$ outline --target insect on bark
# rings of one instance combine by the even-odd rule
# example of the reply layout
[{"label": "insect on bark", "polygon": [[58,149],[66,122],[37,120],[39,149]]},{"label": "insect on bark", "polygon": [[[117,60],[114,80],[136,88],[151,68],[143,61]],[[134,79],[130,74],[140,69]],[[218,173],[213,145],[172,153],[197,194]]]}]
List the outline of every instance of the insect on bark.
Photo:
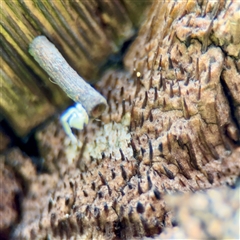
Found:
[{"label": "insect on bark", "polygon": [[44,36],[38,36],[33,40],[29,46],[29,52],[43,69],[47,72],[50,77],[56,84],[60,86],[63,90],[72,100],[76,102],[75,106],[68,109],[61,117],[61,121],[64,129],[67,134],[71,139],[71,140],[76,141],[76,137],[72,134],[71,127],[79,129],[83,129],[84,125],[88,123],[89,117],[96,118],[100,116],[104,112],[107,107],[107,103],[104,97],[99,93],[79,76],[76,71],[72,69],[55,46]]}]

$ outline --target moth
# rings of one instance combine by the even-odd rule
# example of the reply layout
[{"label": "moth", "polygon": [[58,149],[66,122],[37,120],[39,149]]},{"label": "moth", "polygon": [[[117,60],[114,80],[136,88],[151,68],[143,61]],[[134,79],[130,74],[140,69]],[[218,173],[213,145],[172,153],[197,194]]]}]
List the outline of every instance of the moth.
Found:
[{"label": "moth", "polygon": [[60,118],[60,120],[65,131],[72,141],[76,142],[76,138],[73,134],[71,128],[75,128],[81,130],[83,129],[85,124],[89,123],[89,117],[93,118],[93,119],[98,117],[104,112],[108,105],[105,98],[91,86],[81,78],[75,70],[69,65],[55,46],[44,36],[38,36],[30,43],[29,48],[29,52],[43,69],[48,73],[53,82],[60,86],[63,90],[76,104],[65,111]]}]

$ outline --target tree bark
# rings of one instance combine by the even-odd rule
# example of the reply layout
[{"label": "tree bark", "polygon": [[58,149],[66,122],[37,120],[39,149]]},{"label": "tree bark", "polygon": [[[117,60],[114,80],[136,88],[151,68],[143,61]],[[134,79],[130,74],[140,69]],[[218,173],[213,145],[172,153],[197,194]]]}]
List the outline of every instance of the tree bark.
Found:
[{"label": "tree bark", "polygon": [[[109,107],[108,112],[102,115],[101,122],[94,122],[88,125],[84,131],[76,133],[79,140],[78,145],[71,145],[57,121],[52,123],[37,134],[41,156],[45,158],[44,168],[50,173],[31,176],[29,193],[23,204],[23,218],[13,234],[17,239],[43,239],[49,236],[53,238],[116,239],[125,239],[151,237],[158,239],[167,236],[176,240],[181,232],[183,238],[238,238],[238,228],[236,209],[236,193],[239,188],[232,191],[228,189],[217,189],[220,185],[234,185],[240,173],[239,110],[239,88],[240,84],[239,71],[239,2],[194,1],[166,2],[156,0],[153,5],[145,23],[142,27],[137,38],[129,50],[125,58],[125,70],[108,72],[97,85],[99,90],[106,97]],[[181,192],[181,196],[175,202],[172,193]],[[223,224],[220,216],[230,221],[233,225]],[[195,192],[215,188],[202,195]],[[209,215],[214,206],[219,206],[213,215]],[[228,194],[234,194],[233,198],[229,198]],[[229,237],[229,228],[233,229]],[[210,209],[205,214],[203,209]]]}]

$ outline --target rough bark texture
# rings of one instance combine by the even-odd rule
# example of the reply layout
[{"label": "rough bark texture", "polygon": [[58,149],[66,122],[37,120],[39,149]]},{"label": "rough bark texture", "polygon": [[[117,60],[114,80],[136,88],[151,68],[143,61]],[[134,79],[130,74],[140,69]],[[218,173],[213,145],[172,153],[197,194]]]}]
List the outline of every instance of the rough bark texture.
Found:
[{"label": "rough bark texture", "polygon": [[[51,239],[125,239],[150,237],[178,239],[180,235],[184,238],[239,238],[238,223],[236,209],[239,209],[238,193],[239,189],[231,190],[225,187],[209,191],[202,195],[194,192],[224,185],[233,185],[240,174],[239,119],[239,35],[235,23],[239,28],[239,11],[240,5],[237,1],[227,2],[222,1],[198,2],[194,1],[182,2],[169,2],[155,1],[149,15],[138,36],[125,58],[125,66],[128,72],[108,72],[97,86],[108,101],[109,109],[101,118],[102,122],[92,122],[81,132],[76,133],[80,141],[74,146],[65,135],[58,122],[53,122],[45,129],[37,134],[40,150],[45,161],[42,166],[46,173],[29,176],[29,190],[22,206],[23,218],[12,236],[17,239],[43,239],[47,237]],[[173,197],[174,192],[182,192],[183,196]],[[198,215],[202,208],[212,210]],[[231,224],[224,223],[222,218],[231,219]],[[212,200],[218,208],[213,210]],[[198,208],[193,208],[199,200]],[[221,227],[222,235],[218,234]]]}]

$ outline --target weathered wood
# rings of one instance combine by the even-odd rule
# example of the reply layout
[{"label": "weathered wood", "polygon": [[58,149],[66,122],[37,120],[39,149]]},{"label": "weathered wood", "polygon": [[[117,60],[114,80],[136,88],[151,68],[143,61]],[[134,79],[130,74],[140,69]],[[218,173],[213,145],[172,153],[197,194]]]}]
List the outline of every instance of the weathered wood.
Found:
[{"label": "weathered wood", "polygon": [[59,108],[64,108],[69,104],[69,100],[60,88],[49,81],[49,77],[38,65],[33,59],[28,52],[29,43],[37,36],[44,35],[56,46],[67,61],[84,79],[96,81],[101,68],[105,63],[110,54],[117,52],[122,43],[134,34],[133,26],[138,25],[139,17],[133,17],[134,14],[139,15],[152,1],[142,1],[142,4],[134,4],[134,9],[131,9],[130,0],[100,1],[95,0],[83,1],[40,1],[36,0],[30,1],[25,0],[23,1],[12,0],[10,1],[2,1],[0,6],[1,22],[1,61],[2,65],[1,78],[1,83],[2,100],[0,103],[0,109],[4,116],[19,136],[23,136],[53,113]]},{"label": "weathered wood", "polygon": [[[224,185],[234,184],[240,174],[239,119],[234,119],[235,110],[239,105],[239,59],[234,58],[240,49],[237,45],[239,34],[227,28],[233,23],[239,23],[239,1],[162,1],[156,0],[140,33],[125,58],[125,65],[130,71],[110,71],[97,85],[101,92],[108,99],[109,111],[101,116],[101,122],[88,124],[84,131],[78,132],[79,144],[75,145],[68,141],[62,128],[56,120],[37,134],[41,155],[44,159],[43,168],[49,170],[36,174],[31,167],[21,163],[21,156],[8,155],[6,161],[16,167],[15,171],[29,188],[22,203],[20,224],[11,228],[15,231],[11,236],[15,239],[75,238],[80,239],[129,239],[151,237],[155,239],[176,239],[180,237],[199,239],[216,239],[225,238],[238,239],[239,231],[236,203],[239,188],[232,191],[211,191],[207,198],[195,192]],[[184,192],[191,192],[192,196],[190,202]],[[172,193],[181,193],[176,200]],[[232,51],[227,53],[231,44]],[[31,162],[24,158],[24,163]]]}]

